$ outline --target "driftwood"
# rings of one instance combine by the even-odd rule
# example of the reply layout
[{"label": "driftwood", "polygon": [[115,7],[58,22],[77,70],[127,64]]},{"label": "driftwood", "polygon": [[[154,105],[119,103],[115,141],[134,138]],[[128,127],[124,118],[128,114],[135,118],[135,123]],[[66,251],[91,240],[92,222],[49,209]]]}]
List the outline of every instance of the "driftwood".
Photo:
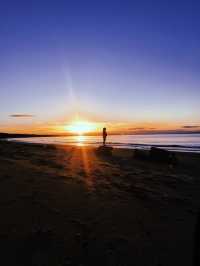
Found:
[{"label": "driftwood", "polygon": [[178,161],[174,153],[166,150],[154,147],[151,147],[150,151],[136,149],[134,152],[134,157],[141,160],[145,160],[157,162],[165,163],[173,165],[177,164]]},{"label": "driftwood", "polygon": [[148,160],[149,158],[149,152],[144,150],[136,149],[134,151],[134,157],[138,159],[144,160]]},{"label": "driftwood", "polygon": [[166,150],[154,147],[151,147],[150,154],[150,158],[151,160],[165,163],[172,164],[177,164],[177,159],[174,153]]}]

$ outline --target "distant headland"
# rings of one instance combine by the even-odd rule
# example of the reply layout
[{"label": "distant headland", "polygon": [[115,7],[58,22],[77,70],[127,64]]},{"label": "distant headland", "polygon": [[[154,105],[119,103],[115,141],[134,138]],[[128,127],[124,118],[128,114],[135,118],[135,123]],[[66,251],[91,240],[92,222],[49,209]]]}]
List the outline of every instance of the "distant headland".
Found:
[{"label": "distant headland", "polygon": [[16,138],[23,138],[38,137],[54,137],[58,135],[45,135],[41,134],[43,135],[31,134],[23,134],[7,133],[0,133],[0,139]]},{"label": "distant headland", "polygon": [[[176,130],[171,130],[163,131],[158,130],[154,131],[150,131],[134,132],[113,132],[109,134],[112,135],[147,135],[166,134],[200,134],[200,131],[194,131]],[[11,133],[2,133],[4,132],[0,133],[0,139],[4,139],[23,138],[28,138],[47,137],[54,137],[75,136],[78,134],[71,134],[67,133],[59,134],[29,134]],[[101,134],[96,132],[92,132],[90,133],[86,133],[83,135],[88,136],[98,136]]]}]

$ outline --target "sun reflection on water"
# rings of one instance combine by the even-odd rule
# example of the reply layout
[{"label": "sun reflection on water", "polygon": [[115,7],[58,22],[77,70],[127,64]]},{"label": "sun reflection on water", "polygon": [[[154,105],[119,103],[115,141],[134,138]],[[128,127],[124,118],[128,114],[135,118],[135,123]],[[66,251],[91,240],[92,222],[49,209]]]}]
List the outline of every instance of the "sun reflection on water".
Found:
[{"label": "sun reflection on water", "polygon": [[76,135],[77,146],[83,146],[86,144],[84,143],[86,139],[84,135],[78,135],[77,137]]}]

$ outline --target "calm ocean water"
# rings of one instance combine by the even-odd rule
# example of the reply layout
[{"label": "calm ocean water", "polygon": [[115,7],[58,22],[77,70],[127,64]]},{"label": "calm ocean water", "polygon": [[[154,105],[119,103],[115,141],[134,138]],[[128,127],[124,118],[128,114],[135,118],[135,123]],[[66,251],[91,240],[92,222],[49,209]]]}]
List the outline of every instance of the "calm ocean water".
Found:
[{"label": "calm ocean water", "polygon": [[[154,146],[169,150],[177,151],[192,152],[196,152],[200,153],[200,134],[150,134],[148,135],[112,135],[108,136],[107,141],[108,144],[114,147],[129,148],[133,149],[135,148],[144,149],[148,149],[152,146]],[[14,139],[17,141],[32,143],[53,144],[63,144],[83,146],[84,145],[91,145],[96,146],[100,145],[102,140],[100,136],[69,136],[65,137],[40,137],[20,139]]]}]

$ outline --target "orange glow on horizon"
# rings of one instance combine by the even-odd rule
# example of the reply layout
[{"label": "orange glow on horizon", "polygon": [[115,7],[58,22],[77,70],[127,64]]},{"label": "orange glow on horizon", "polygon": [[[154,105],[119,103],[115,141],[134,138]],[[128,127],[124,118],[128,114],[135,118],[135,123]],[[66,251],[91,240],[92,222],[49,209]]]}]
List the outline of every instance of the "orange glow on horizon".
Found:
[{"label": "orange glow on horizon", "polygon": [[57,119],[57,121],[42,121],[34,122],[29,124],[21,123],[19,124],[15,123],[11,123],[0,125],[0,132],[10,133],[32,134],[65,134],[81,136],[89,134],[102,134],[102,128],[105,127],[107,128],[109,134],[137,134],[162,132],[164,133],[170,131],[179,131],[190,132],[195,129],[191,127],[183,127],[186,125],[193,125],[197,127],[200,124],[197,122],[190,123],[187,121],[172,122],[168,121],[153,121],[149,122],[143,121],[139,122],[137,121],[133,122],[101,121],[96,122],[82,119],[78,119],[70,120],[66,121]]}]

